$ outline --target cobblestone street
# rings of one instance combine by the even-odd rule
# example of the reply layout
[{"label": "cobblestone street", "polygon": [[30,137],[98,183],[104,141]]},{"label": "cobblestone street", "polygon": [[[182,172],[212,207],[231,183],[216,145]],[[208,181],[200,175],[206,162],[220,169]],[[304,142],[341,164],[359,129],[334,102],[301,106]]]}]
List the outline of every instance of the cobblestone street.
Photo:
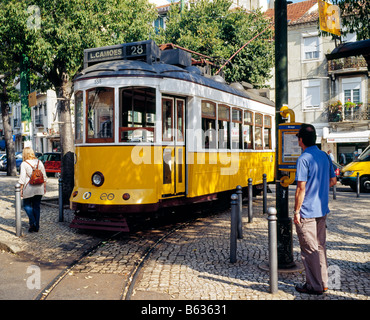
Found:
[{"label": "cobblestone street", "polygon": [[[341,299],[368,300],[370,291],[369,262],[369,222],[370,194],[361,194],[360,199],[346,188],[338,187],[337,200],[330,200],[331,212],[327,221],[327,244],[331,286],[328,292],[321,296],[312,296],[295,292],[294,284],[304,282],[304,272],[279,273],[278,293],[274,295],[269,294],[269,273],[260,269],[260,265],[268,260],[268,240],[267,215],[262,214],[262,196],[253,199],[254,215],[253,223],[247,224],[247,205],[243,209],[243,239],[237,241],[237,260],[235,264],[230,263],[230,211],[215,215],[200,218],[194,223],[173,233],[154,250],[143,266],[132,295],[134,299],[194,300],[336,300]],[[42,205],[40,233],[27,233],[28,226],[26,214],[22,209],[23,238],[15,237],[14,204],[14,188],[17,178],[0,176],[0,248],[7,252],[0,253],[0,261],[2,272],[0,279],[0,299],[15,299],[25,287],[25,272],[19,275],[19,285],[13,285],[12,290],[6,290],[4,284],[14,276],[11,263],[6,266],[3,258],[12,252],[30,264],[38,263],[51,269],[65,267],[80,256],[85,250],[94,246],[101,240],[99,233],[83,232],[68,227],[74,213],[65,209],[65,222],[58,222],[58,206]],[[143,236],[133,236],[130,241],[112,241],[109,245],[100,247],[70,274],[66,277],[66,281],[75,282],[79,299],[92,299],[85,294],[87,286],[78,285],[78,279],[92,279],[98,275],[106,275],[118,279],[135,263],[142,249],[150,245],[150,241]],[[47,197],[57,197],[57,179],[49,179]],[[300,251],[295,230],[293,232],[295,261],[300,262]],[[274,191],[268,194],[268,206],[274,206]],[[69,299],[74,294],[69,287],[69,293],[54,298]],[[290,199],[292,203],[295,186],[290,188]],[[99,290],[96,298],[104,299],[103,291]],[[105,285],[108,290],[111,285],[107,281]]]},{"label": "cobblestone street", "polygon": [[[325,300],[338,299],[368,299],[370,291],[369,264],[369,222],[370,194],[361,194],[361,198],[356,198],[356,193],[349,192],[338,192],[336,200],[330,203],[331,212],[327,224],[327,241],[329,270],[331,271],[331,285],[332,289],[322,296],[311,296],[295,292],[294,285],[305,281],[304,272],[286,273],[279,273],[279,292],[275,295],[269,294],[269,275],[258,267],[261,263],[268,260],[268,233],[266,215],[261,215],[262,209],[261,196],[254,203],[254,209],[256,216],[251,224],[246,223],[247,208],[244,207],[243,215],[245,220],[243,230],[244,239],[238,240],[237,249],[237,261],[234,265],[229,262],[229,228],[230,212],[214,217],[204,219],[184,231],[177,233],[167,241],[167,248],[162,246],[147,264],[140,284],[136,289],[136,293],[139,298],[141,292],[149,291],[162,292],[172,299],[285,299],[321,299]],[[293,232],[295,261],[300,262],[300,251],[295,229]],[[272,198],[273,194],[269,194],[270,201],[269,205],[274,205]],[[340,284],[335,276],[335,272],[339,272]],[[294,185],[289,198],[293,200]],[[352,207],[348,207],[349,203],[353,203]]]}]

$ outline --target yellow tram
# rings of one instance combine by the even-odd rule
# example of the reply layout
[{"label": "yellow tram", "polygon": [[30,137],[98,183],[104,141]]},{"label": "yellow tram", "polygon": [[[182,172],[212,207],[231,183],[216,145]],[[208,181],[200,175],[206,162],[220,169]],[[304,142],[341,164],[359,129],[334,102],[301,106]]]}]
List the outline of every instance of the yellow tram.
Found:
[{"label": "yellow tram", "polygon": [[75,184],[70,200],[72,209],[79,215],[88,216],[92,213],[117,215],[121,214],[154,211],[163,206],[173,206],[214,199],[222,192],[234,190],[237,185],[246,186],[251,177],[255,186],[261,184],[263,173],[267,174],[267,181],[274,181],[275,105],[268,99],[247,91],[239,84],[227,85],[222,78],[203,75],[199,68],[192,66],[190,54],[183,50],[177,49],[163,51],[151,40],[120,45],[85,50],[84,69],[74,78],[75,98]]}]

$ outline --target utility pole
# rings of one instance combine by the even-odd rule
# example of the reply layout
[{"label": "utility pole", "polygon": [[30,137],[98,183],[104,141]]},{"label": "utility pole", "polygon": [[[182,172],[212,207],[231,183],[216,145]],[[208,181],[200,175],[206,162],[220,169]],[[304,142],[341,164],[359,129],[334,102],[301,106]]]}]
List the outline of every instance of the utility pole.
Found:
[{"label": "utility pole", "polygon": [[278,163],[279,141],[278,134],[279,124],[284,123],[279,111],[283,105],[288,105],[288,71],[287,67],[288,63],[287,46],[287,0],[275,0],[275,84],[276,122],[276,181],[276,199],[277,221],[278,263],[279,269],[287,269],[295,267],[293,259],[292,221],[289,217],[289,208],[288,204],[289,200],[289,191],[288,187],[284,187],[280,184],[280,180],[283,174],[278,168]]}]

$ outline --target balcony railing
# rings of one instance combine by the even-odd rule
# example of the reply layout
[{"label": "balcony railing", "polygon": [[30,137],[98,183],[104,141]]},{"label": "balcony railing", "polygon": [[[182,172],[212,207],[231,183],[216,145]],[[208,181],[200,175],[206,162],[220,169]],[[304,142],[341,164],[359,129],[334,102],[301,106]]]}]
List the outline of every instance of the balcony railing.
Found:
[{"label": "balcony railing", "polygon": [[328,107],[328,122],[341,122],[348,121],[346,122],[357,121],[363,121],[370,120],[370,105],[364,105],[351,107],[347,107],[342,105],[338,105],[334,106],[332,105]]},{"label": "balcony railing", "polygon": [[346,69],[360,69],[364,68],[367,69],[367,64],[365,59],[361,56],[353,56],[349,57],[331,60],[328,61],[328,71],[331,72]]}]

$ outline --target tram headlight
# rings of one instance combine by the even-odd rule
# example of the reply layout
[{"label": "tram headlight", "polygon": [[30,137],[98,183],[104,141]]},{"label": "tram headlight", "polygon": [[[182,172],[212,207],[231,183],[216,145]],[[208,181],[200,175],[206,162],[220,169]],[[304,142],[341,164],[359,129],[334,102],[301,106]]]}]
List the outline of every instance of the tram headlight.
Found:
[{"label": "tram headlight", "polygon": [[92,184],[98,187],[100,187],[104,182],[104,177],[102,173],[100,172],[95,172],[92,176]]}]

